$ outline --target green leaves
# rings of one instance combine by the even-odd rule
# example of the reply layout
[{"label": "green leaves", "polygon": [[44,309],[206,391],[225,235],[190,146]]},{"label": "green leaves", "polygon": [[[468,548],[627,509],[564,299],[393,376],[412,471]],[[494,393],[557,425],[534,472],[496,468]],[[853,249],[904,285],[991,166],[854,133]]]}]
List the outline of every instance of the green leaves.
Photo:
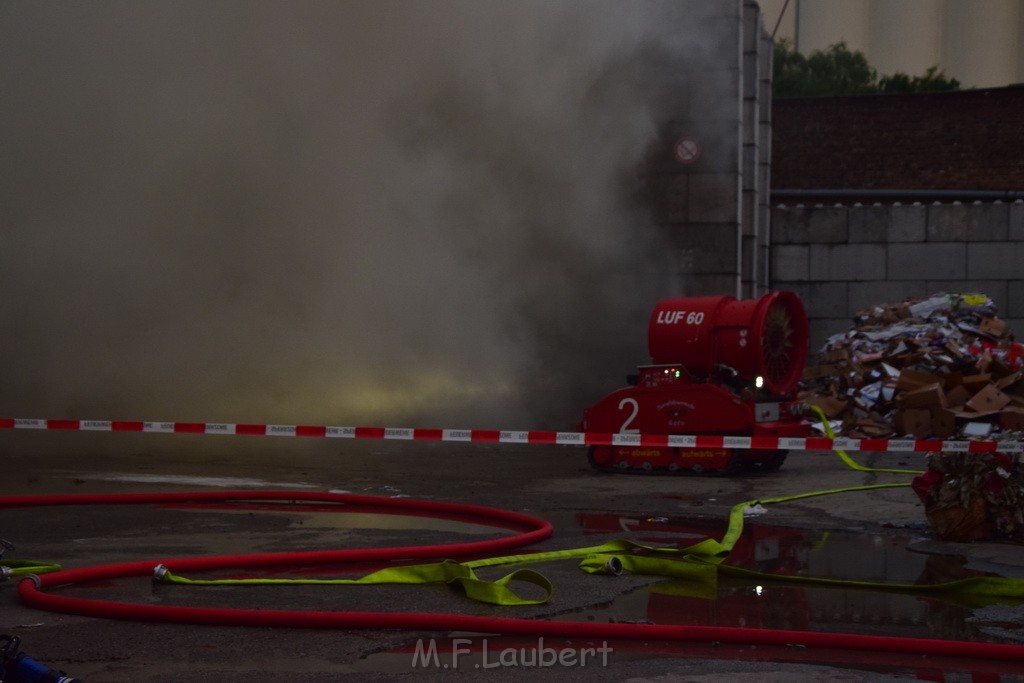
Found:
[{"label": "green leaves", "polygon": [[871,67],[863,53],[850,50],[844,42],[837,43],[824,50],[815,50],[808,57],[797,52],[790,41],[783,39],[775,43],[773,59],[773,96],[778,97],[795,97],[891,93],[930,92],[960,89],[958,80],[947,78],[936,66],[930,67],[924,75],[912,77],[902,73],[879,77],[876,70]]}]

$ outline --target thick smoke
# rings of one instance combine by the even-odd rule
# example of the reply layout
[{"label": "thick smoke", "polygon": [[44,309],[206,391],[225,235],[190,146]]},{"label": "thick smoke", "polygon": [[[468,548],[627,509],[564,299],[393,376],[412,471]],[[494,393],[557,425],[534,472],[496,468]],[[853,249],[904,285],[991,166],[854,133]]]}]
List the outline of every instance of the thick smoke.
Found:
[{"label": "thick smoke", "polygon": [[445,0],[441,2],[158,2],[47,3],[25,0],[0,5],[0,226],[0,283],[5,301],[0,348],[0,416],[47,417],[497,427],[572,427],[581,410],[645,358],[645,317],[657,298],[674,293],[666,239],[643,202],[643,160],[664,122],[678,116],[683,73],[701,65],[695,2]]}]

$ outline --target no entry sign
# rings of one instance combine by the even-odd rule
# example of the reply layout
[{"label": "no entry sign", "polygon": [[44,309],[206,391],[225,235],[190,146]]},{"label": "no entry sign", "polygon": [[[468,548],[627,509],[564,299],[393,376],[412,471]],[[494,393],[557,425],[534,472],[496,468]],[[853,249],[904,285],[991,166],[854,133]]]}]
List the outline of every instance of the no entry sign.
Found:
[{"label": "no entry sign", "polygon": [[674,152],[675,156],[680,163],[687,164],[691,164],[695,162],[699,159],[701,152],[700,146],[696,139],[688,136],[683,136],[677,141],[674,147]]}]

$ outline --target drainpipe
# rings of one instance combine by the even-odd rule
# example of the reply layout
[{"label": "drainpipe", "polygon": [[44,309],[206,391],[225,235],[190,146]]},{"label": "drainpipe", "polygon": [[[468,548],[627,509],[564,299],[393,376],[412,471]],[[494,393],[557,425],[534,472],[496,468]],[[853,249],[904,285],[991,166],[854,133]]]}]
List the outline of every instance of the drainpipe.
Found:
[{"label": "drainpipe", "polygon": [[853,189],[849,188],[831,189],[782,189],[771,189],[770,194],[772,204],[800,201],[812,201],[820,203],[826,200],[853,200],[875,202],[924,202],[928,201],[941,202],[972,202],[976,201],[989,202],[1002,201],[1007,202],[1024,201],[1024,190],[943,190],[921,189]]}]

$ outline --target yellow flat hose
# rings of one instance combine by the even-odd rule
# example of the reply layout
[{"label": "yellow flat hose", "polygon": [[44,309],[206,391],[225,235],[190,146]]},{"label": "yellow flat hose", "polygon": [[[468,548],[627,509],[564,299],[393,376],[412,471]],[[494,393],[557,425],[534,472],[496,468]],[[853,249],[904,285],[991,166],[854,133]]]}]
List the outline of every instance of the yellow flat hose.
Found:
[{"label": "yellow flat hose", "polygon": [[[1024,579],[996,577],[975,577],[936,584],[899,584],[772,574],[726,565],[724,561],[742,535],[745,509],[760,504],[775,504],[814,497],[887,488],[908,487],[908,483],[903,482],[840,488],[744,502],[736,505],[730,511],[727,530],[720,541],[708,538],[685,548],[646,546],[623,538],[590,547],[488,558],[460,563],[448,560],[440,563],[393,567],[381,570],[357,579],[228,579],[194,580],[174,575],[164,568],[158,568],[157,578],[164,581],[192,585],[255,585],[310,584],[334,585],[442,583],[461,586],[471,599],[495,605],[524,605],[545,603],[554,591],[550,581],[537,572],[520,569],[496,581],[486,581],[476,576],[474,569],[581,558],[580,567],[586,573],[616,575],[624,571],[640,575],[656,576],[714,586],[719,574],[757,580],[916,592],[942,592],[970,594],[974,596],[1024,598]],[[857,471],[917,475],[919,471],[864,467],[857,463],[844,450],[836,449],[837,453],[846,465]],[[508,586],[515,581],[524,581],[539,587],[546,593],[544,598],[522,598]],[[816,406],[811,406],[821,419],[828,436],[834,439],[835,435],[824,412]]]},{"label": "yellow flat hose", "polygon": [[[903,486],[908,484],[895,483],[872,485],[806,493],[769,499],[753,500],[735,505],[730,512],[728,528],[721,541],[706,539],[685,548],[648,546],[625,539],[618,539],[597,546],[490,558],[460,563],[452,561],[387,568],[356,579],[225,579],[195,580],[177,576],[159,567],[155,577],[166,582],[200,586],[221,585],[341,585],[442,583],[461,586],[470,598],[484,603],[509,606],[543,604],[553,593],[552,583],[539,573],[529,570],[517,570],[496,581],[481,580],[473,570],[478,568],[581,558],[580,569],[591,574],[617,574],[625,571],[636,574],[714,584],[718,573],[764,581],[776,581],[902,591],[962,593],[976,596],[1024,598],[1024,579],[996,577],[977,577],[936,584],[897,584],[770,574],[727,565],[722,562],[742,535],[745,508],[759,504],[774,504],[812,497]],[[512,581],[525,581],[542,588],[546,594],[544,598],[522,598],[508,587]]]},{"label": "yellow flat hose", "polygon": [[48,563],[32,560],[4,560],[0,562],[0,570],[7,570],[1,573],[7,576],[25,576],[33,574],[39,574],[57,571],[61,569],[61,564]]},{"label": "yellow flat hose", "polygon": [[[892,469],[870,468],[861,465],[855,461],[842,449],[834,450],[847,466],[855,470],[863,472],[896,473],[894,474],[912,474],[916,475],[924,473],[921,471]],[[811,404],[810,408],[818,415],[829,438],[834,439],[835,435],[828,418],[820,407]]]}]

